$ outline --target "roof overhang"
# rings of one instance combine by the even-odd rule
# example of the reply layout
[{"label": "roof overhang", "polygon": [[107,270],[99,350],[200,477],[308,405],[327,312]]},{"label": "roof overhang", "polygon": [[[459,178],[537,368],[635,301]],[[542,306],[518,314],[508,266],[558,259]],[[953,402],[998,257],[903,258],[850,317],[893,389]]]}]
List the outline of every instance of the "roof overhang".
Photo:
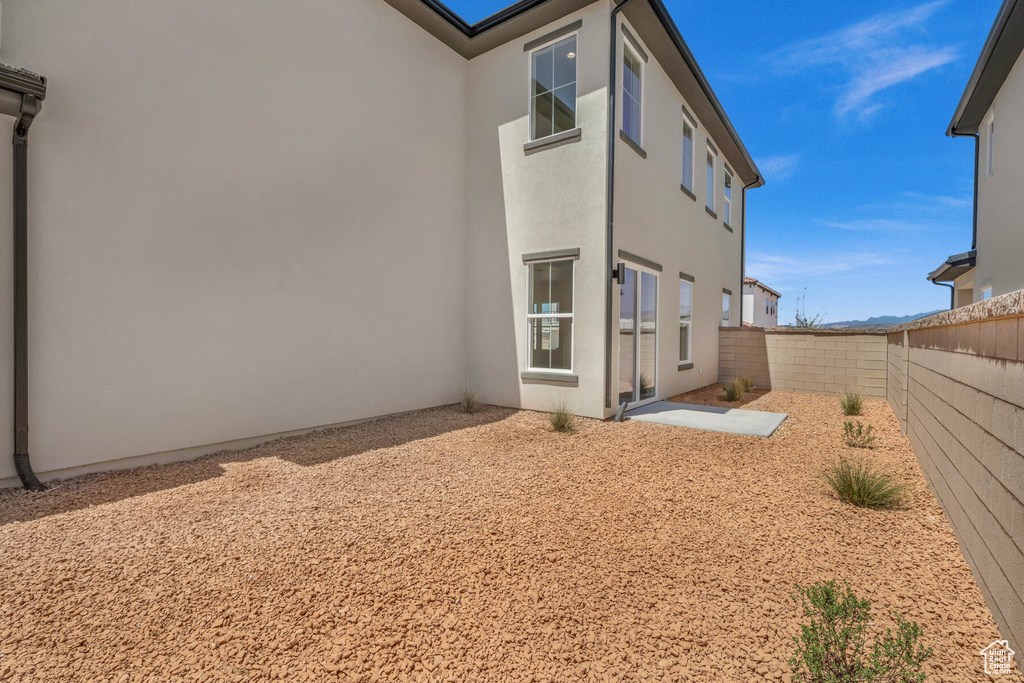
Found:
[{"label": "roof overhang", "polygon": [[[710,134],[722,149],[724,157],[731,161],[745,186],[758,187],[765,183],[758,169],[661,0],[646,0],[628,4],[623,13],[637,31]],[[471,59],[508,42],[515,40],[592,4],[598,0],[522,0],[475,24],[469,24],[438,0],[384,0],[466,59]],[[617,6],[625,0],[613,0]]]},{"label": "roof overhang", "polygon": [[744,284],[757,287],[768,293],[773,295],[778,298],[782,298],[781,294],[773,289],[765,285],[758,280],[745,275]]},{"label": "roof overhang", "polygon": [[30,95],[41,101],[45,99],[46,89],[46,81],[43,77],[28,71],[0,63],[0,114],[17,117],[21,114],[23,96]]},{"label": "roof overhang", "polygon": [[969,135],[978,133],[985,116],[1024,49],[1024,3],[1017,0],[1004,0],[964,92],[947,130],[947,135]]},{"label": "roof overhang", "polygon": [[973,269],[976,265],[976,250],[963,253],[951,256],[938,268],[929,274],[927,279],[933,282],[951,282]]}]

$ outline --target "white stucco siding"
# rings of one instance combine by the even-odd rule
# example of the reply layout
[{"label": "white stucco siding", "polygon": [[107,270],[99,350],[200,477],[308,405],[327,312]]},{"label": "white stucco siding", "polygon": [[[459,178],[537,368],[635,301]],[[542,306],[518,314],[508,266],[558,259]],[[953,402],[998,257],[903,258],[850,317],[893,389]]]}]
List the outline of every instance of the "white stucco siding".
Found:
[{"label": "white stucco siding", "polygon": [[[485,402],[547,411],[564,400],[579,415],[604,417],[605,268],[608,29],[610,4],[603,0],[469,62],[467,119],[469,154],[466,169],[468,231],[466,261],[466,323],[469,381]],[[573,373],[579,378],[577,387],[521,379],[521,373],[527,369],[528,268],[523,262],[524,254],[578,248],[581,252],[575,268]],[[577,125],[582,131],[580,140],[526,154],[523,147],[530,139],[530,101],[531,55],[523,46],[535,39],[576,22],[582,20],[577,39]]]},{"label": "white stucco siding", "polygon": [[[706,129],[699,120],[694,138],[694,201],[680,189],[682,178],[683,105],[692,110],[652,55],[643,68],[642,147],[647,156],[643,158],[617,137],[615,213],[615,247],[658,263],[664,268],[659,276],[658,323],[658,396],[666,397],[717,382],[718,354],[718,329],[722,322],[723,288],[732,291],[730,325],[740,325],[740,219],[742,208],[742,181],[734,178],[732,213],[733,233],[723,227],[722,202],[724,178],[723,156],[719,156],[716,185],[718,218],[713,218],[705,211],[706,175],[705,171]],[[693,276],[693,314],[692,369],[679,371],[679,272]],[[621,89],[622,65],[617,70],[617,87]],[[620,61],[623,36],[619,31]]]},{"label": "white stucco siding", "polygon": [[989,114],[994,117],[995,128],[993,166],[993,174],[988,178],[989,146],[988,116],[984,119],[981,130],[981,152],[979,160],[977,263],[974,279],[974,301],[982,300],[982,289],[991,286],[993,297],[1024,288],[1024,228],[1020,219],[1024,212],[1024,194],[1020,192],[1021,178],[1024,174],[1024,126],[1020,125],[1024,117],[1024,55],[1017,62],[1001,89]]},{"label": "white stucco siding", "polygon": [[744,284],[744,299],[743,322],[759,327],[778,327],[778,316],[777,309],[778,297],[757,285]]},{"label": "white stucco siding", "polygon": [[[465,60],[380,0],[223,1],[65,2],[58,0],[17,0],[4,3],[3,60],[47,75],[50,91],[30,136],[30,449],[36,470],[42,472],[298,429],[455,401],[465,384]],[[0,329],[10,330],[10,240],[0,240]],[[10,206],[10,145],[0,152],[0,205]],[[0,383],[10,387],[10,333],[0,334]],[[0,434],[11,434],[10,391],[0,392]],[[0,480],[14,475],[9,458],[0,458]],[[0,229],[10,235],[10,213],[2,213]]]}]

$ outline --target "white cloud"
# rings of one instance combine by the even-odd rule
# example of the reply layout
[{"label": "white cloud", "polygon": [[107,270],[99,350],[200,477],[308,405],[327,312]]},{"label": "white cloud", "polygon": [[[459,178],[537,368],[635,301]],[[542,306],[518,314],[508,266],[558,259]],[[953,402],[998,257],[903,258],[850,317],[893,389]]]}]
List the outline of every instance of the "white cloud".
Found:
[{"label": "white cloud", "polygon": [[895,232],[922,231],[932,229],[938,226],[931,223],[910,221],[886,218],[868,218],[837,221],[823,221],[824,226],[849,231],[876,231]]},{"label": "white cloud", "polygon": [[799,163],[800,158],[798,154],[791,155],[776,155],[757,160],[756,164],[768,181],[777,180],[785,180],[791,177],[795,172]]},{"label": "white cloud", "polygon": [[863,119],[881,108],[881,104],[870,101],[877,93],[956,60],[959,56],[955,47],[928,44],[923,33],[924,26],[932,16],[948,4],[949,0],[938,0],[900,11],[889,11],[823,36],[787,47],[770,55],[770,59],[781,68],[794,72],[813,67],[833,68],[842,71],[844,83],[835,106],[836,114],[841,117],[852,113]]},{"label": "white cloud", "polygon": [[746,266],[747,275],[761,280],[772,287],[774,283],[803,282],[810,278],[844,274],[874,267],[892,265],[893,261],[887,255],[870,252],[850,253],[846,251],[837,253],[794,255],[784,255],[761,253],[751,253]]}]

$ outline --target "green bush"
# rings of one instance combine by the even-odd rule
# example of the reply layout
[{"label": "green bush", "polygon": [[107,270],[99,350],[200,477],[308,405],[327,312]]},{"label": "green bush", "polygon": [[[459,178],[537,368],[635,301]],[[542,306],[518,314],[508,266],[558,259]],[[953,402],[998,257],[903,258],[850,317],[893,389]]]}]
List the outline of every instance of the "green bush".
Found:
[{"label": "green bush", "polygon": [[463,393],[459,408],[464,413],[469,414],[473,414],[479,411],[481,407],[476,393],[470,389],[467,388]]},{"label": "green bush", "polygon": [[862,412],[863,402],[863,397],[860,393],[847,391],[844,396],[840,398],[840,404],[845,416],[860,416]]},{"label": "green bush", "polygon": [[754,385],[752,380],[748,374],[744,373],[739,378],[743,385],[745,393],[754,389]]},{"label": "green bush", "polygon": [[745,392],[745,385],[742,379],[737,378],[726,383],[724,387],[725,391],[725,399],[731,402],[740,400]]},{"label": "green bush", "polygon": [[859,420],[855,422],[851,421],[844,422],[844,441],[848,446],[856,448],[868,448],[877,439],[873,434],[874,429],[870,424],[865,427]]},{"label": "green bush", "polygon": [[916,622],[907,622],[900,614],[895,614],[896,632],[888,628],[869,643],[867,629],[872,623],[870,601],[858,599],[848,584],[840,588],[834,580],[804,588],[797,584],[791,597],[802,605],[804,616],[811,622],[801,625],[801,635],[793,638],[797,648],[789,663],[794,673],[793,680],[798,683],[918,683],[926,679],[921,665],[933,654],[932,648],[924,648],[920,642],[923,632]]},{"label": "green bush", "polygon": [[562,433],[571,433],[576,431],[576,417],[570,410],[567,403],[562,402],[555,407],[553,411],[549,414],[549,421],[554,431]]},{"label": "green bush", "polygon": [[828,484],[841,500],[859,507],[891,507],[899,504],[906,494],[907,486],[892,475],[881,472],[862,461],[852,461],[846,458],[840,458],[824,469],[823,476]]}]

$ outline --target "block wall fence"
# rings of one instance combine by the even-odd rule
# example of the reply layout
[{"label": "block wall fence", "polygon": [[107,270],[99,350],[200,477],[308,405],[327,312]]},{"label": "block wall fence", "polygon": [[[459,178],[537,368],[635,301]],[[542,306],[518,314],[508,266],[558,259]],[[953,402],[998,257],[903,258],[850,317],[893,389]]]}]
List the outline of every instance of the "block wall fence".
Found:
[{"label": "block wall fence", "polygon": [[814,332],[773,329],[722,329],[719,372],[721,381],[745,372],[760,386],[781,390],[837,395],[848,388],[888,401],[910,441],[932,491],[941,504],[1002,634],[1019,653],[1024,645],[1024,290],[874,334],[833,331]]}]

